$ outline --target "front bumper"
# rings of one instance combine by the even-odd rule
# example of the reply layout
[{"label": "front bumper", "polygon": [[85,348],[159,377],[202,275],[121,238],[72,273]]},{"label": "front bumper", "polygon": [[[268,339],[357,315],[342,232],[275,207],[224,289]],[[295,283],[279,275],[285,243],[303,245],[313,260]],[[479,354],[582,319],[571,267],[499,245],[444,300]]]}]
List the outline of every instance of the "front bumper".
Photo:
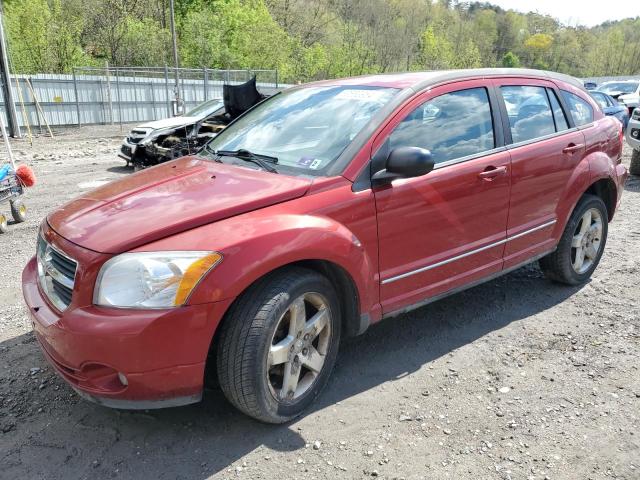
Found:
[{"label": "front bumper", "polygon": [[175,309],[151,310],[116,309],[99,307],[91,305],[76,308],[72,305],[62,315],[49,305],[41,293],[37,281],[37,262],[32,258],[23,271],[23,295],[31,316],[34,332],[46,358],[60,376],[85,398],[107,406],[118,408],[154,408],[182,405],[199,401],[202,397],[205,365],[212,336],[231,301],[179,307]]},{"label": "front bumper", "polygon": [[625,135],[626,140],[631,147],[635,149],[640,148],[640,120],[636,120],[632,118],[629,120]]},{"label": "front bumper", "polygon": [[132,162],[131,161],[138,145],[129,142],[125,139],[122,144],[118,153],[118,157],[122,158],[128,162]]}]

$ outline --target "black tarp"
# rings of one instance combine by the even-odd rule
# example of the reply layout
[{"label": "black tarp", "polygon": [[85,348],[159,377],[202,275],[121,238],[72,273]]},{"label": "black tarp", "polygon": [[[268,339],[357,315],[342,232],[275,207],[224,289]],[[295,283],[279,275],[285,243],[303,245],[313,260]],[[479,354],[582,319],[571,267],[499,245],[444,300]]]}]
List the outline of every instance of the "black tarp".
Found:
[{"label": "black tarp", "polygon": [[224,106],[227,114],[233,119],[240,115],[260,101],[263,97],[258,91],[256,87],[256,79],[255,77],[243,84],[237,85],[223,85],[223,96]]}]

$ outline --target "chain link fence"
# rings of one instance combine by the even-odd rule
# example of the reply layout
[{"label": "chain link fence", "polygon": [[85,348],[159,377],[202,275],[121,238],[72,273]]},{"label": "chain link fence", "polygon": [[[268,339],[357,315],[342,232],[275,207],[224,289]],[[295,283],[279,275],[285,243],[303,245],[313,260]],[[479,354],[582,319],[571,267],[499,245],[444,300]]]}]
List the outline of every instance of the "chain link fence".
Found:
[{"label": "chain link fence", "polygon": [[[118,124],[148,121],[171,116],[188,110],[205,101],[222,97],[223,84],[241,84],[256,76],[259,91],[270,93],[280,88],[277,70],[235,70],[195,69],[160,67],[106,67],[102,68],[88,67],[78,67],[70,74],[11,75],[11,82],[19,124],[23,130],[28,126],[36,131],[43,131],[47,126],[74,126],[104,124]],[[176,89],[181,102],[176,103]],[[5,115],[4,100],[1,113]]]}]

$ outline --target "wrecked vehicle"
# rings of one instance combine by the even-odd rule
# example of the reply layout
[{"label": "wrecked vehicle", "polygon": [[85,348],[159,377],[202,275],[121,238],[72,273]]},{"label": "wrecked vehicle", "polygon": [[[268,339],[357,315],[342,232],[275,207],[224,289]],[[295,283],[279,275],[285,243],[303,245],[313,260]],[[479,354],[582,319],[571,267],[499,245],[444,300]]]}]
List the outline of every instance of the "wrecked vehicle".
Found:
[{"label": "wrecked vehicle", "polygon": [[205,102],[184,115],[146,123],[135,127],[124,141],[118,156],[138,170],[198,152],[202,146],[214,137],[233,120],[268,96],[260,93],[257,89],[255,77],[242,85],[223,85],[223,99],[216,99]]}]

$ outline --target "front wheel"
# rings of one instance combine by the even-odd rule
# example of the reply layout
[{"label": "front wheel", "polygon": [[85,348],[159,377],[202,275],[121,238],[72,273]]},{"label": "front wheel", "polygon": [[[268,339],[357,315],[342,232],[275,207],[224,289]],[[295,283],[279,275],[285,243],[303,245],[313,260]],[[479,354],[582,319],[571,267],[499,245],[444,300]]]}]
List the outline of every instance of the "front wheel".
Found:
[{"label": "front wheel", "polygon": [[300,415],[314,400],[326,384],[336,360],[340,336],[340,309],[336,292],[327,278],[313,271],[300,268],[289,268],[265,277],[246,292],[234,303],[224,320],[217,350],[217,367],[219,383],[227,399],[242,412],[259,420],[270,423],[283,423]]},{"label": "front wheel", "polygon": [[579,201],[571,216],[555,251],[540,260],[540,266],[545,275],[552,280],[571,285],[577,285],[583,283],[590,277],[600,261],[606,242],[608,230],[608,217],[606,207],[603,201],[597,196],[586,194]]},{"label": "front wheel", "polygon": [[629,171],[632,175],[640,175],[640,148],[639,148],[632,150],[632,154]]}]

